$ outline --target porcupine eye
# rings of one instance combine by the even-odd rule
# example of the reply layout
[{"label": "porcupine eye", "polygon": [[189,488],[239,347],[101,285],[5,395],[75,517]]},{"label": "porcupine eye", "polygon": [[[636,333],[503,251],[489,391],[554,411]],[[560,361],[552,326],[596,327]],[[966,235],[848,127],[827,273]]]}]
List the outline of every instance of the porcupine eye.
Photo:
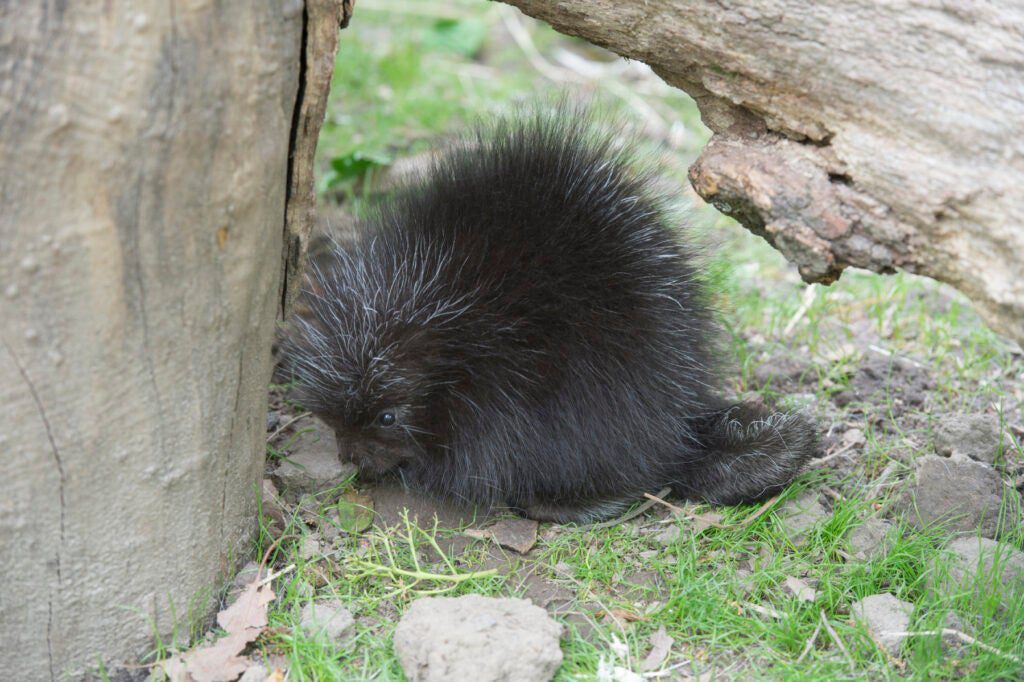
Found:
[{"label": "porcupine eye", "polygon": [[382,426],[387,427],[394,425],[396,421],[396,417],[394,413],[390,412],[383,412],[378,415],[377,420],[378,424]]}]

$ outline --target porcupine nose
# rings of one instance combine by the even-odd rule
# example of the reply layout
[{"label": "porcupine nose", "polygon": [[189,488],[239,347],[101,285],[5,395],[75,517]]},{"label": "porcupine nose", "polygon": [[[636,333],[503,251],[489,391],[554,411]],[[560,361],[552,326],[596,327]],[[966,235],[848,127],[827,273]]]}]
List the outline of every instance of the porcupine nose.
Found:
[{"label": "porcupine nose", "polygon": [[335,438],[337,449],[337,456],[342,463],[350,462],[359,466],[361,458],[355,452],[348,441],[347,437],[339,431],[335,430]]}]

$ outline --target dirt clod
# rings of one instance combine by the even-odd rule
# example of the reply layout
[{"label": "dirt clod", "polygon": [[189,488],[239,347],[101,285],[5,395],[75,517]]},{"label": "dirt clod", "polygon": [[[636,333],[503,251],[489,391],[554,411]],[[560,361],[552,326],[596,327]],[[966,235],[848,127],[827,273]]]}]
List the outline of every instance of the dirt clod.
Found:
[{"label": "dirt clod", "polygon": [[669,525],[663,530],[657,533],[654,538],[658,543],[664,546],[669,546],[675,543],[681,536],[681,530],[676,523]]},{"label": "dirt clod", "polygon": [[308,604],[303,608],[300,619],[300,626],[307,635],[312,637],[321,634],[334,641],[341,641],[347,638],[352,632],[354,624],[354,619],[351,613],[336,600],[319,600]]},{"label": "dirt clod", "polygon": [[858,369],[850,383],[848,391],[839,394],[834,398],[837,405],[844,406],[852,402],[869,401],[885,402],[891,397],[894,411],[902,411],[896,408],[903,405],[918,406],[922,404],[927,393],[935,384],[921,364],[908,359],[889,355],[881,355],[875,354],[868,358]]},{"label": "dirt clod", "polygon": [[911,603],[902,601],[891,594],[885,593],[869,596],[851,605],[851,613],[865,624],[874,641],[894,656],[898,655],[901,646],[906,637],[900,634],[908,631],[911,617],[914,607]]},{"label": "dirt clod", "polygon": [[786,534],[794,544],[799,544],[804,541],[809,531],[816,525],[829,517],[829,513],[821,502],[819,495],[813,491],[806,491],[798,497],[783,504],[777,512],[783,521]]},{"label": "dirt clod", "polygon": [[992,465],[996,462],[1000,454],[1002,445],[1001,440],[1002,436],[998,414],[954,414],[938,416],[934,439],[935,451],[944,457],[961,456]]},{"label": "dirt clod", "polygon": [[853,557],[861,561],[873,561],[881,559],[887,555],[892,543],[892,538],[890,534],[892,527],[889,523],[879,518],[871,517],[866,520],[859,526],[852,530],[848,538],[849,544]]},{"label": "dirt clod", "polygon": [[410,682],[437,682],[449,680],[473,680],[477,682],[546,682],[554,676],[563,661],[559,643],[563,628],[541,608],[521,599],[497,599],[473,594],[456,598],[442,597],[423,598],[413,602],[397,626],[394,637],[395,651]]},{"label": "dirt clod", "polygon": [[[979,530],[983,538],[995,538],[999,529],[1000,512],[1003,496],[1011,490],[1004,486],[998,473],[989,466],[967,459],[947,459],[930,454],[917,460],[915,481],[904,496],[902,505],[910,522],[920,529],[939,523],[947,524],[950,530],[973,534]],[[1013,514],[1013,505],[1007,505]]]},{"label": "dirt clod", "polygon": [[946,572],[939,565],[931,572],[935,578],[931,586],[943,593],[951,593],[966,589],[976,589],[980,598],[985,598],[994,588],[1000,592],[1000,600],[1005,604],[1024,588],[1024,553],[1008,544],[985,538],[965,537],[953,541],[948,548],[953,556]]}]

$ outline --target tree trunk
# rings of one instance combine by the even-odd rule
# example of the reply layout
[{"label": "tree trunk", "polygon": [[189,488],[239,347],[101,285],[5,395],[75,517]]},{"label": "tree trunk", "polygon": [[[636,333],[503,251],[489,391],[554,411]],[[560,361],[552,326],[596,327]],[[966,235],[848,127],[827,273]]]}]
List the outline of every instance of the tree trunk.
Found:
[{"label": "tree trunk", "polygon": [[222,579],[250,551],[265,444],[265,404],[275,326],[287,298],[288,263],[296,262],[309,225],[303,220],[313,192],[307,169],[289,168],[290,148],[297,165],[308,165],[319,126],[336,43],[340,8],[334,0],[137,2],[4,3],[0,11],[0,310],[0,479],[5,483],[0,508],[0,671],[17,679],[62,679],[99,664],[110,666],[152,650],[153,637],[187,636],[190,623],[209,614]]},{"label": "tree trunk", "polygon": [[966,293],[995,328],[1024,343],[1024,71],[1024,4],[957,0],[914,0],[880,3],[865,0],[696,2],[692,0],[505,0],[558,29],[651,65],[666,81],[692,94],[714,136],[689,173],[697,193],[772,243],[798,266],[805,281],[829,283],[849,265],[886,273],[901,269],[949,282]]}]

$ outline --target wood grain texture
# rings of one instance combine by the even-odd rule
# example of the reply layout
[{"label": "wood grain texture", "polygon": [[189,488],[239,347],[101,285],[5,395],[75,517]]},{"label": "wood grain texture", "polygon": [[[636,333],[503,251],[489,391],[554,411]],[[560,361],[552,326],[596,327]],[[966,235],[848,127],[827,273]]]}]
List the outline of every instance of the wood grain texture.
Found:
[{"label": "wood grain texture", "polygon": [[[266,389],[271,369],[270,350],[285,291],[282,269],[286,234],[302,230],[301,221],[285,222],[290,143],[308,145],[318,132],[323,105],[299,100],[305,13],[303,0],[251,3],[238,0],[112,1],[5,4],[0,11],[0,296],[0,476],[6,485],[0,504],[0,670],[17,679],[64,679],[102,661],[117,666],[151,650],[153,634],[187,636],[189,622],[211,612],[220,582],[250,548],[265,446]],[[309,154],[293,157],[292,195],[310,196]],[[293,134],[296,110],[307,111],[301,132]]]},{"label": "wood grain texture", "polygon": [[849,265],[887,273],[901,269],[949,282],[969,295],[995,329],[1024,342],[1024,70],[1024,4],[1013,2],[946,0],[846,1],[746,0],[719,2],[685,0],[506,0],[528,14],[630,58],[646,62],[667,81],[694,96],[714,137],[689,173],[698,193],[777,246],[797,266],[806,281],[831,282]]}]

